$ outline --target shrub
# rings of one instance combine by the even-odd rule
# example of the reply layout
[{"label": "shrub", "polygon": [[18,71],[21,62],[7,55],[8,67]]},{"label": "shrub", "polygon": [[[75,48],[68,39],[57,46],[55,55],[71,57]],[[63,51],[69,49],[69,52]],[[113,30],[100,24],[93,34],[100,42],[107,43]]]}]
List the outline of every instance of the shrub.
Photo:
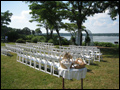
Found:
[{"label": "shrub", "polygon": [[19,43],[25,43],[25,39],[24,41],[21,37],[20,39],[17,39],[16,42]]},{"label": "shrub", "polygon": [[26,40],[30,40],[35,36],[33,35],[27,35],[26,38]]},{"label": "shrub", "polygon": [[61,41],[63,45],[69,45],[69,41],[65,38],[62,38]]},{"label": "shrub", "polygon": [[108,42],[94,42],[94,45],[97,46],[109,47],[113,47],[116,46],[112,43]]},{"label": "shrub", "polygon": [[53,39],[51,39],[47,42],[49,43],[53,43],[54,45],[54,43]]},{"label": "shrub", "polygon": [[26,40],[26,42],[31,42],[31,40]]},{"label": "shrub", "polygon": [[94,45],[97,46],[98,46],[99,42],[94,42]]},{"label": "shrub", "polygon": [[26,35],[19,34],[19,38],[23,38],[21,39],[26,40]]},{"label": "shrub", "polygon": [[33,37],[31,41],[34,43],[37,43],[38,42],[38,38],[37,37]]},{"label": "shrub", "polygon": [[43,36],[37,36],[38,40],[38,42],[46,42],[46,38]]}]

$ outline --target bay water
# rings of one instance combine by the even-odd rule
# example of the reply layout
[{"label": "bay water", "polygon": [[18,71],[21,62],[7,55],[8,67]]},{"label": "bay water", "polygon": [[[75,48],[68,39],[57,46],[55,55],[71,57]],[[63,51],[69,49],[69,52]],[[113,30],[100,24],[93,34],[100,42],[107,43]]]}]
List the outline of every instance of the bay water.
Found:
[{"label": "bay water", "polygon": [[[118,43],[119,41],[119,36],[93,36],[93,42],[109,42],[115,44],[113,43],[117,41]],[[63,37],[69,40],[70,40],[71,36],[61,36]],[[85,36],[82,36],[83,42],[85,41]]]}]

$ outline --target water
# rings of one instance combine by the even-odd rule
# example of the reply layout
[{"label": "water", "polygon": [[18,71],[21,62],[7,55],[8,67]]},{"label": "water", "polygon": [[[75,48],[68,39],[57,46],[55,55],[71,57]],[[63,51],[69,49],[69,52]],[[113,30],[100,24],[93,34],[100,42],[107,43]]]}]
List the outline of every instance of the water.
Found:
[{"label": "water", "polygon": [[[93,36],[93,42],[97,42],[95,41],[100,42],[110,42],[114,44],[115,41],[119,42],[119,36]],[[69,40],[70,40],[71,36],[62,36],[64,37]],[[83,36],[83,43],[85,40],[85,36]]]}]

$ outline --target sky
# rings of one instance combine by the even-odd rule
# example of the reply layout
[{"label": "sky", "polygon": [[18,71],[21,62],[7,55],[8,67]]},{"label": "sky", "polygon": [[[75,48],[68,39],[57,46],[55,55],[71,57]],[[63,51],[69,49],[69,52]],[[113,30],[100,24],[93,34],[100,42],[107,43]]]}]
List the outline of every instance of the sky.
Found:
[{"label": "sky", "polygon": [[[29,29],[34,30],[37,28],[41,28],[42,33],[46,33],[46,32],[45,28],[37,26],[35,26],[39,23],[35,22],[29,22],[29,20],[33,20],[31,18],[32,15],[29,14],[30,10],[31,11],[28,6],[30,4],[20,1],[1,1],[1,12],[5,12],[5,11],[9,10],[9,12],[13,14],[11,18],[11,21],[9,25],[7,26],[10,27],[18,29],[23,29],[24,27],[28,27]],[[106,10],[105,13],[102,13],[96,14],[93,16],[87,17],[87,19],[83,24],[86,28],[87,29],[91,31],[93,33],[119,33],[119,15],[115,17],[117,17],[117,19],[113,21],[108,14],[108,10]],[[62,30],[61,28],[60,33],[69,33],[63,29]],[[67,23],[69,23],[69,20],[67,19],[65,20],[62,21]],[[56,33],[55,30],[54,33]]]}]

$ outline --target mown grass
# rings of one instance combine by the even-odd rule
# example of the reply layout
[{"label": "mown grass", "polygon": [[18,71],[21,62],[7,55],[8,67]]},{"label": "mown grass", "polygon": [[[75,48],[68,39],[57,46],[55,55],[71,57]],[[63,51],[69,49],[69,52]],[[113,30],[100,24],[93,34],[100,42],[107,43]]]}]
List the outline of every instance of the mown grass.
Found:
[{"label": "mown grass", "polygon": [[[62,89],[62,77],[59,78],[37,70],[29,67],[16,61],[16,56],[18,56],[14,53],[10,53],[14,56],[7,56],[1,55],[1,89]],[[92,65],[86,66],[87,70],[86,78],[84,79],[83,84],[83,88],[86,89],[119,89],[119,49],[117,48],[101,48],[101,52],[103,53],[103,60],[100,61],[102,62],[94,62]],[[65,79],[65,88],[72,89],[80,89],[81,87],[81,81],[76,79],[70,80]],[[3,44],[2,44],[0,45],[5,45]]]}]

